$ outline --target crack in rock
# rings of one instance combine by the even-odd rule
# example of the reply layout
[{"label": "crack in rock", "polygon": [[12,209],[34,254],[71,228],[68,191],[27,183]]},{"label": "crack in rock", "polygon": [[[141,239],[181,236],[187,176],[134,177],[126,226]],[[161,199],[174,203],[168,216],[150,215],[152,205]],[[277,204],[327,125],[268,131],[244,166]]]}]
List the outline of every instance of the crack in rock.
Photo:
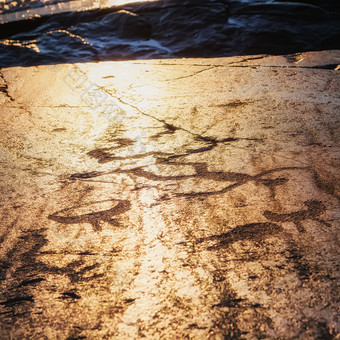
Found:
[{"label": "crack in rock", "polygon": [[10,94],[8,90],[8,84],[2,72],[0,70],[0,78],[1,78],[3,82],[4,83],[0,84],[0,91],[4,93],[8,99],[9,98],[12,101],[14,101],[14,99]]}]

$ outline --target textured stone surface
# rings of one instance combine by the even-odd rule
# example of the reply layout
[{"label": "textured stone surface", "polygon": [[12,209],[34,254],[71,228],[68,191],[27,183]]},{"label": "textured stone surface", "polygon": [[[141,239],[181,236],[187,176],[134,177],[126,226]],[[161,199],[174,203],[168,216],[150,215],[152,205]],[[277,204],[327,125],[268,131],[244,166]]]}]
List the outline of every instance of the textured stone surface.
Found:
[{"label": "textured stone surface", "polygon": [[45,66],[1,70],[0,95],[1,222],[0,227],[0,339],[110,339],[157,338],[180,339],[338,338],[339,329],[339,112],[339,50],[277,57],[258,56],[214,59],[160,60]]}]

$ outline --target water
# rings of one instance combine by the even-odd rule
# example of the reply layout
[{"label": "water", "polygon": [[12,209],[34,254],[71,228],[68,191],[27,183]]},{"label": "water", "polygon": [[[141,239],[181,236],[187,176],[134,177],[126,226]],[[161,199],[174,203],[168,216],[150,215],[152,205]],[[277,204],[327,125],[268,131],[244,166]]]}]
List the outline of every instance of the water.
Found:
[{"label": "water", "polygon": [[0,67],[24,66],[55,63],[155,58],[204,57],[214,57],[253,54],[285,54],[303,51],[340,48],[340,11],[338,1],[303,0],[298,1],[256,0],[180,0],[136,1],[129,3],[123,0],[73,0],[69,1],[47,0],[20,0],[14,1],[0,0]]}]

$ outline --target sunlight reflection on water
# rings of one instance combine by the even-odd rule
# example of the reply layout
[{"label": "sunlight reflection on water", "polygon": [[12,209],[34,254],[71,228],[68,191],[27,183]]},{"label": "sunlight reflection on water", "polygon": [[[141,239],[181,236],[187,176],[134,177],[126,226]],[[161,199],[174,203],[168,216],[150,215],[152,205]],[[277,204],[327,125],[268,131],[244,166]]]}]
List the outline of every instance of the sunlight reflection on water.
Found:
[{"label": "sunlight reflection on water", "polygon": [[127,4],[132,4],[140,2],[150,2],[155,0],[91,0],[74,0],[76,1],[65,2],[61,2],[53,4],[43,6],[44,0],[39,2],[42,3],[42,7],[33,8],[29,8],[24,10],[20,10],[3,14],[0,14],[0,23],[13,22],[13,21],[26,20],[31,18],[44,16],[46,15],[63,13],[70,12],[78,12],[95,9],[101,9],[124,5]]}]

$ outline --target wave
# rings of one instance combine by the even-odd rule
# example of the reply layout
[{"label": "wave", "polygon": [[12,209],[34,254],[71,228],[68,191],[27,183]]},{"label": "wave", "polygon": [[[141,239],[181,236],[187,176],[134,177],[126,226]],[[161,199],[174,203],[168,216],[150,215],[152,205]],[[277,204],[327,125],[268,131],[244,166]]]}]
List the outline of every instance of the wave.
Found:
[{"label": "wave", "polygon": [[24,2],[11,7],[9,3],[2,3],[0,18],[0,67],[6,67],[18,65],[24,66],[68,62],[157,58],[214,57],[255,54],[285,54],[311,50],[338,49],[340,44],[340,14],[338,1],[329,1],[307,0],[303,2],[284,1],[208,0],[173,0],[145,1],[126,4],[111,0],[54,2],[50,0],[45,2],[38,1]]}]

